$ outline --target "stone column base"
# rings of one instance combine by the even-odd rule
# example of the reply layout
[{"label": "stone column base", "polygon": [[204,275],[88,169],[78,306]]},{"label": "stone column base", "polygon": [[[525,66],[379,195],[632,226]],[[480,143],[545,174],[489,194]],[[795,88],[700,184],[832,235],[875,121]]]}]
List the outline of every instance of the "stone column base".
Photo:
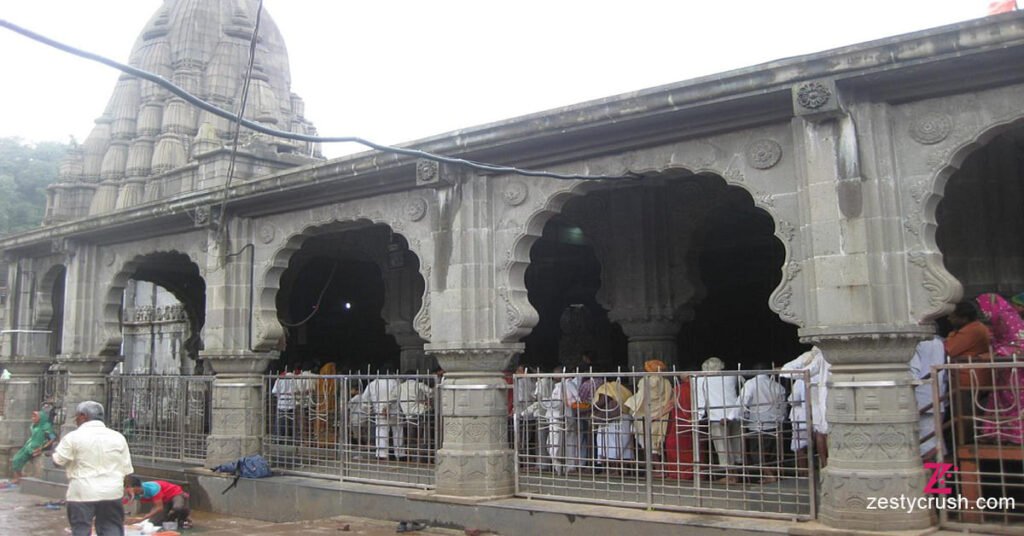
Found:
[{"label": "stone column base", "polygon": [[211,468],[224,463],[236,460],[241,457],[260,453],[262,448],[262,441],[260,436],[229,436],[209,435],[207,439],[207,456],[205,462],[206,467]]},{"label": "stone column base", "polygon": [[848,530],[902,530],[925,529],[934,523],[929,509],[891,510],[871,507],[879,499],[916,503],[925,497],[926,472],[919,454],[918,413],[908,362],[913,355],[917,342],[927,337],[918,325],[902,329],[869,327],[841,332],[834,328],[804,340],[818,345],[832,368],[827,385],[828,461],[822,475],[820,521],[834,528]]},{"label": "stone column base", "polygon": [[508,497],[514,493],[514,483],[511,477],[514,469],[513,464],[514,457],[511,449],[506,449],[468,452],[453,451],[449,449],[440,449],[438,453],[437,480],[436,493],[442,495],[483,498]]},{"label": "stone column base", "polygon": [[259,453],[261,449],[263,426],[263,399],[262,395],[263,381],[261,376],[249,374],[222,374],[217,375],[213,383],[211,401],[211,433],[207,440],[206,466],[211,467],[234,460],[240,457]]},{"label": "stone column base", "polygon": [[[819,514],[819,521],[831,527],[853,530],[880,531],[899,531],[924,529],[936,523],[931,510],[917,510],[910,514],[905,510],[876,509],[865,515],[869,499],[874,497],[900,500],[900,495],[905,495],[907,500],[917,500],[927,481],[925,471],[914,469],[899,471],[888,471],[882,476],[876,471],[850,471],[826,466],[822,476],[822,504]],[[899,490],[917,490],[916,494],[906,495]]]},{"label": "stone column base", "polygon": [[523,349],[521,344],[496,345],[479,348],[433,350],[442,367],[448,371],[441,385],[441,415],[444,433],[442,447],[438,452],[438,463],[436,469],[436,494],[476,499],[512,496],[514,492],[514,454],[508,443],[508,413],[507,404],[510,386],[505,380],[501,371],[510,364],[512,356]]}]

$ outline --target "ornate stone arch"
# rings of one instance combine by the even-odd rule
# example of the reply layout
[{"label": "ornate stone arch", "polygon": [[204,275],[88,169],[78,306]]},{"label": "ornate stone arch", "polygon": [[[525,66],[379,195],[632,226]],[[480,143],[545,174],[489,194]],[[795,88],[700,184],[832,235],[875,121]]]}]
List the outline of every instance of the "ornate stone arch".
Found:
[{"label": "ornate stone arch", "polygon": [[[169,255],[181,260],[194,268],[201,279],[203,273],[200,266],[192,256],[178,249],[168,249],[166,250],[155,250],[133,256],[130,260],[125,261],[111,277],[105,286],[106,292],[103,298],[103,304],[101,313],[102,323],[102,329],[98,346],[96,350],[97,355],[112,357],[120,355],[120,349],[122,341],[121,325],[122,321],[121,315],[122,311],[124,291],[128,281],[137,271],[139,267],[155,257]],[[183,294],[181,289],[173,285],[167,285],[157,282],[163,286],[189,309],[189,297]],[[189,313],[191,325],[196,326],[195,311]],[[108,258],[117,258],[113,256]]]},{"label": "ornate stone arch", "polygon": [[62,262],[53,262],[46,270],[40,281],[36,297],[35,304],[34,313],[32,317],[32,329],[37,330],[46,330],[53,319],[54,310],[52,304],[53,290],[59,278],[66,277],[67,272],[67,268]]},{"label": "ornate stone arch", "polygon": [[405,238],[410,250],[419,259],[419,272],[425,282],[421,308],[414,319],[414,327],[423,339],[430,341],[430,299],[432,258],[429,235],[435,212],[435,204],[428,194],[423,192],[408,192],[399,194],[322,206],[298,214],[290,213],[268,217],[260,224],[261,228],[269,226],[276,231],[270,235],[281,238],[263,241],[266,245],[256,252],[265,267],[257,277],[256,301],[254,314],[255,332],[253,351],[274,351],[285,332],[278,319],[277,300],[281,279],[293,256],[307,239],[326,231],[342,229],[349,225],[352,229],[375,225],[384,225]]},{"label": "ornate stone arch", "polygon": [[916,150],[900,166],[906,180],[900,181],[905,215],[903,228],[907,246],[908,278],[912,315],[916,321],[927,321],[948,313],[963,294],[962,284],[946,268],[936,240],[937,222],[937,209],[943,198],[947,182],[956,173],[967,158],[998,135],[1024,124],[1024,87],[1012,87],[921,103],[902,111],[905,122],[897,122],[895,136],[907,145],[916,144]]},{"label": "ornate stone arch", "polygon": [[[743,170],[743,146],[735,140],[702,140],[689,145],[697,145],[696,157],[686,158],[696,151],[684,146],[674,146],[654,151],[653,156],[642,151],[621,156],[618,161],[621,166],[598,167],[602,173],[623,173],[627,170],[646,176],[673,173],[717,176],[727,185],[741,188],[751,195],[755,207],[767,213],[775,223],[774,234],[785,250],[781,281],[769,299],[769,306],[786,322],[801,326],[804,321],[802,302],[803,286],[798,284],[802,266],[797,228],[795,224],[797,212],[795,194],[779,196],[760,186],[762,179],[749,180]],[[513,178],[504,178],[498,189],[505,188],[502,196],[511,209],[500,217],[496,234],[501,248],[501,234],[505,233],[505,260],[498,275],[499,295],[504,302],[506,312],[499,332],[502,342],[515,342],[529,333],[539,320],[537,312],[528,301],[525,283],[525,272],[530,263],[530,250],[542,234],[545,224],[562,209],[569,200],[603,187],[595,182],[577,181],[548,181],[531,187],[528,193],[518,194],[524,188],[511,186],[520,180]],[[779,162],[776,156],[770,165],[747,165],[758,175]],[[509,197],[524,200],[515,204],[507,202]],[[732,154],[722,147],[734,147]],[[517,194],[510,197],[509,190]],[[776,169],[773,173],[786,172]]]}]

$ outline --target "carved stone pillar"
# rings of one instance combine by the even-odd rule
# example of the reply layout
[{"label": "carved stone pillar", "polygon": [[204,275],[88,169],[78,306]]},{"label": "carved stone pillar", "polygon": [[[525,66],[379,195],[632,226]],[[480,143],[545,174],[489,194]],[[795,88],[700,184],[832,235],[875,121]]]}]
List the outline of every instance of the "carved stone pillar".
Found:
[{"label": "carved stone pillar", "polygon": [[692,311],[686,311],[681,315],[674,316],[668,315],[647,315],[638,311],[613,310],[609,314],[610,320],[619,323],[628,339],[628,365],[631,370],[642,371],[645,360],[660,359],[670,367],[677,363],[678,351],[677,337],[682,323],[693,318]]},{"label": "carved stone pillar", "polygon": [[272,353],[227,352],[223,351],[200,352],[201,357],[208,360],[216,374],[212,389],[211,406],[211,430],[207,442],[206,466],[217,465],[247,455],[259,452],[261,447],[263,410],[262,401],[262,374],[270,362],[278,357]]},{"label": "carved stone pillar", "polygon": [[6,388],[4,392],[5,416],[0,421],[0,445],[21,446],[28,438],[29,429],[31,425],[31,412],[39,409],[42,387],[40,378],[52,362],[52,358],[30,358],[16,357],[4,360],[3,365],[11,374],[10,379],[5,382]]},{"label": "carved stone pillar", "polygon": [[514,491],[513,469],[514,453],[509,447],[507,435],[507,405],[509,384],[504,381],[503,373],[515,354],[522,351],[522,344],[503,344],[486,347],[455,349],[441,349],[428,347],[427,351],[435,356],[446,373],[441,386],[441,417],[443,421],[443,445],[439,451],[436,472],[436,493],[440,495],[479,498],[511,496]]},{"label": "carved stone pillar", "polygon": [[64,398],[65,421],[61,427],[62,436],[76,428],[75,419],[77,405],[81,402],[91,400],[104,405],[105,410],[109,410],[107,406],[107,376],[120,360],[120,357],[99,356],[95,357],[79,357],[59,356],[58,361],[68,372],[68,382],[67,391]]},{"label": "carved stone pillar", "polygon": [[424,350],[424,340],[412,329],[411,324],[407,324],[408,330],[398,331],[393,329],[391,325],[388,326],[388,333],[393,336],[400,349],[400,371],[417,371],[421,373],[425,373],[431,370],[431,360],[426,354]]},{"label": "carved stone pillar", "polygon": [[720,202],[720,189],[692,182],[679,185],[623,190],[591,195],[594,200],[565,209],[566,218],[578,223],[592,243],[602,269],[602,284],[597,295],[598,302],[609,310],[609,319],[619,324],[628,338],[629,366],[639,371],[647,358],[660,358],[670,365],[676,362],[678,351],[676,340],[681,324],[692,319],[692,307],[703,298],[705,291],[701,282],[695,251],[699,244],[698,228],[705,214]]},{"label": "carved stone pillar", "polygon": [[803,330],[802,341],[818,345],[832,366],[828,396],[829,452],[828,464],[822,475],[822,502],[819,517],[822,522],[833,527],[851,530],[911,530],[931,526],[931,511],[868,510],[869,501],[875,497],[905,497],[911,501],[922,496],[927,479],[919,453],[917,422],[918,414],[908,363],[917,342],[929,336],[922,327],[880,328],[866,326],[861,330]]},{"label": "carved stone pillar", "polygon": [[415,265],[415,256],[395,240],[387,244],[386,250],[382,250],[378,263],[382,268],[385,287],[385,301],[382,311],[382,315],[387,323],[386,332],[393,337],[400,348],[400,371],[430,371],[431,360],[426,356],[423,349],[424,341],[414,329],[413,321],[421,306],[424,289],[424,283]]}]

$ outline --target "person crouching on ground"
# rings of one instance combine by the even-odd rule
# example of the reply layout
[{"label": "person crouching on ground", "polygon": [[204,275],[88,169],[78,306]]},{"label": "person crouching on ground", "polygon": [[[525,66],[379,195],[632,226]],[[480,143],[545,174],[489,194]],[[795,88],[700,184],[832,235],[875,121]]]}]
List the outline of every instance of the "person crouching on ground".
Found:
[{"label": "person crouching on ground", "polygon": [[123,435],[106,427],[103,422],[104,408],[100,403],[93,401],[83,401],[76,408],[75,422],[78,428],[63,437],[52,456],[54,463],[65,468],[69,482],[66,495],[68,517],[72,536],[91,536],[94,523],[96,536],[124,536],[124,511],[122,502],[124,478],[134,471],[128,445]]},{"label": "person crouching on ground", "polygon": [[188,503],[188,494],[178,485],[163,481],[154,481],[142,482],[138,477],[130,477],[126,480],[125,493],[131,497],[139,500],[142,505],[151,505],[150,510],[138,517],[128,518],[128,523],[137,523],[147,520],[155,526],[159,526],[166,521],[176,521],[181,528],[188,528],[192,525],[189,517],[191,512]]}]

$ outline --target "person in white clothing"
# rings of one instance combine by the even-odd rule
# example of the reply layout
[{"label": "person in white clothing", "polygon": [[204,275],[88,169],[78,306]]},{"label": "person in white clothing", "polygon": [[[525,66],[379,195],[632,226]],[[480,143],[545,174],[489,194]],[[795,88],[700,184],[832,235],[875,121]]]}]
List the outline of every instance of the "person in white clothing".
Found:
[{"label": "person in white clothing", "polygon": [[556,381],[550,377],[542,377],[537,379],[534,389],[533,401],[530,406],[531,412],[536,417],[537,425],[536,443],[537,447],[537,466],[541,468],[549,466],[553,463],[547,445],[551,425],[548,415],[547,407],[551,405],[552,395]]},{"label": "person in white clothing", "polygon": [[[398,392],[398,402],[401,418],[401,426],[404,436],[403,446],[421,450],[426,449],[432,436],[432,431],[428,421],[428,416],[431,410],[433,393],[432,389],[418,379],[410,378],[400,384]],[[401,457],[407,457],[407,449],[403,448],[399,455]],[[414,375],[414,372],[408,371],[405,375]]]},{"label": "person in white clothing", "polygon": [[295,426],[296,393],[298,386],[294,373],[285,371],[275,382],[271,391],[276,400],[273,428],[273,434],[279,438],[289,439],[293,437]]},{"label": "person in white clothing", "polygon": [[389,454],[389,436],[393,455],[398,459],[401,455],[401,450],[403,446],[403,431],[399,422],[400,408],[398,402],[399,380],[392,378],[378,378],[371,381],[367,386],[363,394],[363,400],[369,404],[371,408],[375,425],[376,457],[380,459],[387,459]]},{"label": "person in white clothing", "polygon": [[[738,420],[740,408],[738,394],[738,383],[736,375],[717,375],[713,376],[699,376],[696,380],[696,389],[697,409],[701,419],[708,418],[710,434],[717,455],[718,465],[724,474],[719,481],[725,483],[734,483],[738,481],[736,475],[730,474],[729,465],[737,468],[743,463],[742,434]],[[725,366],[724,362],[715,356],[703,361],[702,370],[706,372],[719,372],[724,370]]]},{"label": "person in white clothing", "polygon": [[[938,444],[935,432],[935,413],[943,414],[944,408],[944,402],[937,410],[933,405],[933,395],[932,366],[945,364],[946,355],[944,341],[941,337],[935,336],[934,338],[921,342],[917,345],[913,356],[909,363],[912,375],[922,383],[915,387],[915,396],[919,413],[919,438],[929,438],[920,443],[920,454],[924,457],[931,458]],[[938,383],[940,400],[946,393],[947,388],[946,379],[946,373],[943,369],[939,374]],[[930,409],[921,414],[925,407]]]},{"label": "person in white clothing", "polygon": [[[761,373],[746,381],[741,389],[739,399],[742,410],[742,417],[749,463],[756,464],[763,485],[774,482],[778,475],[776,466],[779,459],[777,438],[786,415],[786,397],[785,388],[769,375]],[[767,366],[763,364],[756,364],[755,370],[766,370]]]},{"label": "person in white clothing", "polygon": [[124,511],[122,501],[125,477],[134,472],[128,445],[123,435],[104,426],[104,407],[96,401],[87,401],[77,404],[75,422],[78,428],[63,437],[52,456],[54,463],[65,468],[69,483],[66,494],[67,512],[72,536],[90,536],[94,528],[97,536],[122,536],[124,532]]},{"label": "person in white clothing", "polygon": [[[830,378],[830,365],[819,348],[815,346],[809,351],[802,354],[795,359],[783,365],[782,370],[807,370],[810,377],[810,386],[811,420],[816,452],[821,467],[826,467],[828,458],[827,442],[829,426],[826,416],[828,382]],[[804,411],[806,419],[806,407]]]},{"label": "person in white clothing", "polygon": [[368,401],[364,399],[364,395],[363,391],[358,384],[354,382],[350,387],[350,397],[347,410],[348,418],[348,427],[346,431],[348,435],[344,442],[349,445],[358,445],[367,443],[371,434],[369,428],[372,423],[372,408]]},{"label": "person in white clothing", "polygon": [[792,431],[790,450],[799,455],[806,454],[804,450],[808,445],[809,433],[807,427],[806,398],[806,384],[802,378],[798,377],[792,381],[791,390],[788,400],[790,407],[789,415]]},{"label": "person in white clothing", "polygon": [[516,440],[522,452],[526,454],[523,466],[528,467],[536,459],[537,453],[535,448],[530,442],[535,435],[536,425],[536,417],[534,410],[536,383],[534,379],[524,376],[527,372],[526,366],[520,365],[515,369],[514,390],[514,410],[518,428]]},{"label": "person in white clothing", "polygon": [[[575,424],[568,401],[572,398],[578,398],[578,392],[573,378],[566,377],[555,383],[550,399],[542,402],[545,408],[548,427],[547,447],[555,472],[559,474],[574,471],[578,464],[578,445]],[[564,366],[557,369],[564,373]]]}]

